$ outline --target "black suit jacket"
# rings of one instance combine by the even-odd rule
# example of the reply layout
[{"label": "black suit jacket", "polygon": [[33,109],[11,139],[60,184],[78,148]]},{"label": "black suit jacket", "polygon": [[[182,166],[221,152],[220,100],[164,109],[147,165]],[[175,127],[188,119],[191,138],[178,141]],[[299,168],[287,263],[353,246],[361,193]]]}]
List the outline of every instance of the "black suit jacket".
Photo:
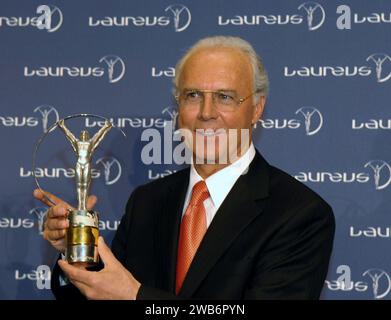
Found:
[{"label": "black suit jacket", "polygon": [[[315,193],[283,171],[269,165],[257,151],[247,173],[239,178],[217,212],[204,237],[191,265],[178,296],[175,296],[175,276],[178,236],[184,202],[189,180],[189,168],[166,177],[139,187],[132,193],[126,207],[126,212],[122,219],[112,243],[112,252],[141,284],[137,299],[173,299],[177,298],[216,299],[318,299],[326,276],[333,243],[335,223],[331,207]],[[64,287],[58,287],[58,266],[53,275],[53,292],[57,298],[80,298],[80,293],[71,285]]]}]

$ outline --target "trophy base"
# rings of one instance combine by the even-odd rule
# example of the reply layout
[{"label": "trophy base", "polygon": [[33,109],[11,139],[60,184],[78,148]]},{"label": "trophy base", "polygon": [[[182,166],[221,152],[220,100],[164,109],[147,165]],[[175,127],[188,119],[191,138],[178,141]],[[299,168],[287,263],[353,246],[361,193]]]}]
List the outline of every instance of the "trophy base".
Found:
[{"label": "trophy base", "polygon": [[69,225],[66,236],[67,242],[65,257],[68,263],[77,265],[88,266],[94,266],[99,262],[98,251],[97,247],[99,234],[98,223],[98,213],[93,211],[79,210],[74,210],[68,215]]},{"label": "trophy base", "polygon": [[87,245],[80,244],[80,245],[67,246],[67,252],[66,256],[67,260],[70,264],[85,266],[92,266],[96,265],[99,261],[98,251],[97,246],[93,245]]}]

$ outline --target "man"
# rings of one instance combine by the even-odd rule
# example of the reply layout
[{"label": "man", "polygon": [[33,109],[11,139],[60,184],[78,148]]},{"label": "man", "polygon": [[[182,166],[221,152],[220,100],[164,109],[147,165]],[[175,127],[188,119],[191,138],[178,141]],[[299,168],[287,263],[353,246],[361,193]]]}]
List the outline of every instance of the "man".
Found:
[{"label": "man", "polygon": [[[262,115],[268,90],[268,79],[262,63],[249,43],[239,38],[231,37],[213,37],[200,40],[185,55],[176,66],[175,93],[178,103],[178,123],[193,154],[193,163],[189,168],[137,188],[131,195],[126,207],[126,211],[112,243],[112,253],[100,237],[98,247],[104,268],[98,272],[83,270],[60,260],[58,262],[63,274],[57,266],[53,275],[53,291],[57,298],[75,298],[85,296],[90,299],[173,299],[177,298],[218,299],[318,299],[326,276],[332,248],[335,226],[332,211],[328,204],[305,186],[277,168],[270,166],[252,145],[252,128]],[[49,209],[44,236],[60,252],[64,251],[64,236],[68,223],[65,217],[69,205],[49,194],[58,205]],[[60,285],[59,280],[66,277],[72,284]],[[35,191],[36,198],[45,202],[42,192]],[[89,207],[93,206],[97,199],[90,196]],[[238,133],[245,131],[249,143],[243,143],[247,138]]]}]

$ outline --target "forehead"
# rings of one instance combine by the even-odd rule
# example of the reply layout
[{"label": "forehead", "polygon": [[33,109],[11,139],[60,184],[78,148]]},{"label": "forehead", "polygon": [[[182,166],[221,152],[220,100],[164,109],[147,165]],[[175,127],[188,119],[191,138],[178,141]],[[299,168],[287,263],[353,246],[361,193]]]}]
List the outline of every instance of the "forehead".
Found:
[{"label": "forehead", "polygon": [[182,69],[181,75],[179,79],[179,87],[190,87],[208,89],[220,89],[229,88],[234,89],[239,86],[252,86],[252,70],[250,60],[246,54],[235,48],[228,48],[216,47],[214,48],[208,48],[200,49],[191,54],[186,61]]}]

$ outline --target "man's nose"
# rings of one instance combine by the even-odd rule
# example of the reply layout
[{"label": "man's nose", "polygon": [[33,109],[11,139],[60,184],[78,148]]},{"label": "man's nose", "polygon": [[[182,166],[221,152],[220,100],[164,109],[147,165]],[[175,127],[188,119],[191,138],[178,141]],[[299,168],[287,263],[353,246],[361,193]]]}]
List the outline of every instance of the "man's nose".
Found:
[{"label": "man's nose", "polygon": [[216,107],[215,102],[213,98],[213,94],[211,93],[204,93],[204,98],[202,101],[200,108],[200,116],[203,120],[207,120],[217,118],[218,114]]}]

